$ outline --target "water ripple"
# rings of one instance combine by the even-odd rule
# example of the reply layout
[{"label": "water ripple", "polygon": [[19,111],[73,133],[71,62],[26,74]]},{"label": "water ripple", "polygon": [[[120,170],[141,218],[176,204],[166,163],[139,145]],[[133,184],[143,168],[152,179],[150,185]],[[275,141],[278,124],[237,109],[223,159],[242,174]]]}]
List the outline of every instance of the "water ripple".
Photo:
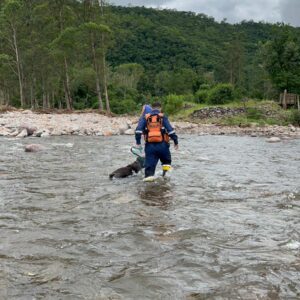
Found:
[{"label": "water ripple", "polygon": [[274,146],[259,138],[214,136],[185,136],[181,141],[180,150],[173,153],[174,170],[170,178],[149,184],[142,183],[142,174],[121,180],[108,180],[108,173],[133,161],[128,149],[133,142],[128,136],[106,138],[78,137],[54,137],[39,140],[47,150],[37,153],[25,153],[22,147],[32,139],[19,140],[2,138],[0,146],[0,299],[224,299],[299,299],[300,243],[299,204],[300,160],[295,153],[299,152],[300,140],[291,140]]}]

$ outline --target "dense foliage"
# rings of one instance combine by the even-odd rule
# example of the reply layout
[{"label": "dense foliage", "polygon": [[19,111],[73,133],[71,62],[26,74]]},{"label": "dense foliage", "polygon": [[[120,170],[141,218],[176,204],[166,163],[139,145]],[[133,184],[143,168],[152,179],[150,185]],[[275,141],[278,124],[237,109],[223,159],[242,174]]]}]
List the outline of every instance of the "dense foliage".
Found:
[{"label": "dense foliage", "polygon": [[260,98],[278,98],[278,92],[286,88],[294,92],[300,92],[299,76],[300,70],[299,29],[280,24],[274,25],[249,21],[234,25],[224,22],[218,23],[212,18],[202,14],[135,7],[130,8],[110,6],[103,1],[89,0],[0,0],[0,103],[23,107],[64,108],[72,109],[97,108],[118,113],[133,112],[150,99],[161,99],[170,113],[176,112],[186,101],[205,102],[216,104],[225,103],[235,98],[249,97]]}]

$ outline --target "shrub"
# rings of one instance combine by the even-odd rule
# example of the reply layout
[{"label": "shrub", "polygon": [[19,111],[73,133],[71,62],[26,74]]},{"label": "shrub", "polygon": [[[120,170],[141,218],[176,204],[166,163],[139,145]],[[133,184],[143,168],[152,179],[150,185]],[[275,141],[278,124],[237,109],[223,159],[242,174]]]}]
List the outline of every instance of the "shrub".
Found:
[{"label": "shrub", "polygon": [[260,110],[256,108],[248,108],[246,114],[247,118],[255,120],[258,120],[262,118],[263,116],[263,112]]},{"label": "shrub", "polygon": [[208,84],[201,84],[199,88],[199,90],[208,90],[212,87]]},{"label": "shrub", "polygon": [[184,101],[184,96],[172,95],[170,95],[166,97],[164,103],[165,103],[164,112],[166,112],[168,114],[173,114],[177,112],[181,109],[182,109]]},{"label": "shrub", "polygon": [[195,95],[195,102],[199,103],[203,103],[207,102],[209,97],[209,93],[208,90],[201,90],[201,89],[197,91]]},{"label": "shrub", "polygon": [[234,90],[232,85],[230,84],[218,84],[210,90],[209,95],[209,99],[208,97],[209,103],[218,105],[221,104],[225,104],[230,102],[233,101],[234,97]]},{"label": "shrub", "polygon": [[180,96],[184,102],[194,102],[194,95],[192,94],[188,94]]},{"label": "shrub", "polygon": [[110,103],[111,109],[113,113],[120,114],[133,113],[137,111],[138,106],[135,101],[131,99],[127,99],[123,100],[124,99],[119,100],[115,99],[112,99]]},{"label": "shrub", "polygon": [[289,120],[291,124],[295,125],[296,126],[300,126],[300,111],[298,110],[293,110],[291,113]]}]

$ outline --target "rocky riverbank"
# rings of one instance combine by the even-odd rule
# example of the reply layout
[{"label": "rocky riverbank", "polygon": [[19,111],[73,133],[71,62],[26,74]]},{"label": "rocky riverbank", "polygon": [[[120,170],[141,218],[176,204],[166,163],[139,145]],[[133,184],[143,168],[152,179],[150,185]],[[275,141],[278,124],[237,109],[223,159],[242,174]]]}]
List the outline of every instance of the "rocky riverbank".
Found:
[{"label": "rocky riverbank", "polygon": [[237,108],[219,107],[209,107],[194,111],[191,116],[192,119],[202,119],[219,118],[231,116],[234,116],[242,114],[246,112],[246,109],[244,108]]},{"label": "rocky riverbank", "polygon": [[[29,110],[19,111],[10,111],[0,114],[0,136],[23,138],[29,136],[41,137],[67,135],[107,136],[116,135],[133,135],[138,121],[138,117],[110,117],[96,113],[50,114],[38,114]],[[178,133],[185,133],[201,135],[243,135],[258,136],[296,138],[300,138],[300,129],[291,125],[289,126],[266,126],[260,127],[255,124],[246,128],[235,126],[220,126],[209,124],[198,124],[186,122],[172,122]]]}]

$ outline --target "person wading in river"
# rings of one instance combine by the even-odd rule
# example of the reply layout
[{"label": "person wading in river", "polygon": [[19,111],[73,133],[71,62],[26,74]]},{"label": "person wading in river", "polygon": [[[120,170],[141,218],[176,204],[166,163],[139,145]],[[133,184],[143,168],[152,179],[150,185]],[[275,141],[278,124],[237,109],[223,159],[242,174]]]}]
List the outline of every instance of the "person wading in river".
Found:
[{"label": "person wading in river", "polygon": [[146,115],[139,123],[137,127],[135,132],[136,146],[141,148],[141,135],[144,134],[145,138],[145,152],[146,156],[145,161],[145,181],[152,180],[155,173],[156,166],[159,160],[161,161],[163,170],[163,176],[169,169],[170,171],[171,161],[170,145],[169,143],[170,137],[174,142],[175,150],[178,150],[178,138],[175,132],[168,119],[161,111],[161,104],[159,102],[152,104],[152,111]]}]

